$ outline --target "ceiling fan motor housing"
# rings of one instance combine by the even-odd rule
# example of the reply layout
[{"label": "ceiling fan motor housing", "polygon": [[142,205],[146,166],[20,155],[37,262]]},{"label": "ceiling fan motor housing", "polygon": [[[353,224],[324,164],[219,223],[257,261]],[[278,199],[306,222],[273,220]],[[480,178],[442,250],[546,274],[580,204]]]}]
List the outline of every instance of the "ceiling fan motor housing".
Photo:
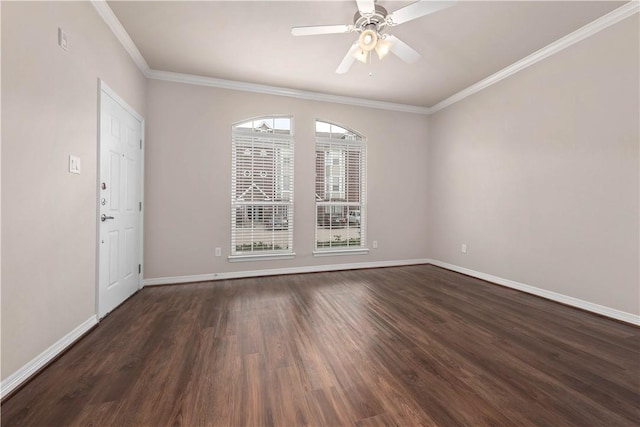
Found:
[{"label": "ceiling fan motor housing", "polygon": [[362,32],[370,29],[374,31],[379,35],[380,35],[383,29],[387,25],[386,18],[389,12],[383,7],[375,4],[375,11],[369,15],[364,15],[359,11],[356,12],[354,16],[354,29],[358,32]]},{"label": "ceiling fan motor housing", "polygon": [[354,16],[353,25],[328,25],[297,27],[292,28],[291,32],[295,36],[330,34],[359,33],[359,38],[350,48],[335,73],[342,74],[347,72],[355,60],[366,62],[370,52],[375,51],[380,60],[391,51],[404,62],[411,64],[417,61],[422,56],[417,51],[393,35],[385,33],[387,27],[393,27],[452,6],[456,4],[457,0],[440,0],[436,1],[424,0],[416,1],[390,13],[383,7],[374,3],[378,0],[358,0],[358,10]]}]

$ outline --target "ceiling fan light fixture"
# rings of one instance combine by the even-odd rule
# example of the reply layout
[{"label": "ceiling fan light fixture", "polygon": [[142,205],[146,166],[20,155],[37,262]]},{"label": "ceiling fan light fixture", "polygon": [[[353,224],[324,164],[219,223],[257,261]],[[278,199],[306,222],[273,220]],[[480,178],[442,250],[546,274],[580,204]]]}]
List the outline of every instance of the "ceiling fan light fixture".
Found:
[{"label": "ceiling fan light fixture", "polygon": [[359,45],[361,49],[368,52],[374,49],[378,41],[378,35],[375,30],[370,29],[366,29],[360,34],[359,41]]},{"label": "ceiling fan light fixture", "polygon": [[380,38],[375,46],[375,50],[377,54],[379,59],[382,60],[389,52],[391,48],[392,44],[392,43],[387,40]]},{"label": "ceiling fan light fixture", "polygon": [[357,49],[353,55],[357,60],[363,63],[365,63],[367,62],[368,54],[369,52],[360,48],[358,49]]},{"label": "ceiling fan light fixture", "polygon": [[383,7],[377,4],[377,0],[357,0],[358,9],[354,16],[352,25],[328,25],[297,27],[292,28],[291,33],[295,36],[303,36],[325,34],[358,33],[358,38],[352,44],[336,70],[336,74],[346,74],[356,59],[364,63],[373,59],[368,55],[374,50],[381,61],[391,51],[405,63],[412,64],[421,58],[420,53],[396,37],[387,33],[386,29],[430,14],[454,5],[458,0],[421,0],[415,1],[390,13]]}]

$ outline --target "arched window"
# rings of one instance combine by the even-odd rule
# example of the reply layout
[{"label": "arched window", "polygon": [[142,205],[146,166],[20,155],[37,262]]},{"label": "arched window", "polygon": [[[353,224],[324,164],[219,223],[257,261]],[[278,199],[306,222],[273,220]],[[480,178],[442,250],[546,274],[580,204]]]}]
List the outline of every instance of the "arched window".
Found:
[{"label": "arched window", "polygon": [[315,254],[331,252],[366,252],[366,149],[365,138],[356,132],[332,123],[316,120],[316,181],[315,188],[316,210],[316,227]]},{"label": "arched window", "polygon": [[230,260],[293,256],[293,178],[294,156],[293,122],[292,117],[279,117],[273,116],[253,119],[232,125],[232,198],[231,202],[232,232],[231,240],[232,244]]}]

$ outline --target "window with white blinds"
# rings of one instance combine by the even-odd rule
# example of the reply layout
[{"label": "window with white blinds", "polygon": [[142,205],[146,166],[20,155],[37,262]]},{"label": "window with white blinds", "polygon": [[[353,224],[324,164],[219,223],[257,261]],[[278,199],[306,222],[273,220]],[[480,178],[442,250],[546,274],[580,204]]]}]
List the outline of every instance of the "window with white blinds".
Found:
[{"label": "window with white blinds", "polygon": [[315,254],[346,251],[351,252],[366,250],[366,197],[366,148],[364,136],[329,122],[316,121],[316,180],[315,185],[316,215]]},{"label": "window with white blinds", "polygon": [[263,256],[292,255],[293,231],[293,187],[294,147],[292,117],[262,117],[237,124],[232,127],[232,191],[231,216],[232,220],[231,253],[232,257],[247,258]]}]

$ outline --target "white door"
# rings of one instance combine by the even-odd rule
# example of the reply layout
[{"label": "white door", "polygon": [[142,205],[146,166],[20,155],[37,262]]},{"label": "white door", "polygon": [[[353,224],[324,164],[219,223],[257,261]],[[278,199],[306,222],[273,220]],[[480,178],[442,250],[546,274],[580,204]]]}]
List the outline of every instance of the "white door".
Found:
[{"label": "white door", "polygon": [[101,319],[139,289],[140,277],[142,230],[142,190],[142,118],[132,110],[116,95],[102,83],[100,94],[100,132],[99,145],[100,161],[98,199],[98,222],[99,226],[98,247],[98,315]]}]

